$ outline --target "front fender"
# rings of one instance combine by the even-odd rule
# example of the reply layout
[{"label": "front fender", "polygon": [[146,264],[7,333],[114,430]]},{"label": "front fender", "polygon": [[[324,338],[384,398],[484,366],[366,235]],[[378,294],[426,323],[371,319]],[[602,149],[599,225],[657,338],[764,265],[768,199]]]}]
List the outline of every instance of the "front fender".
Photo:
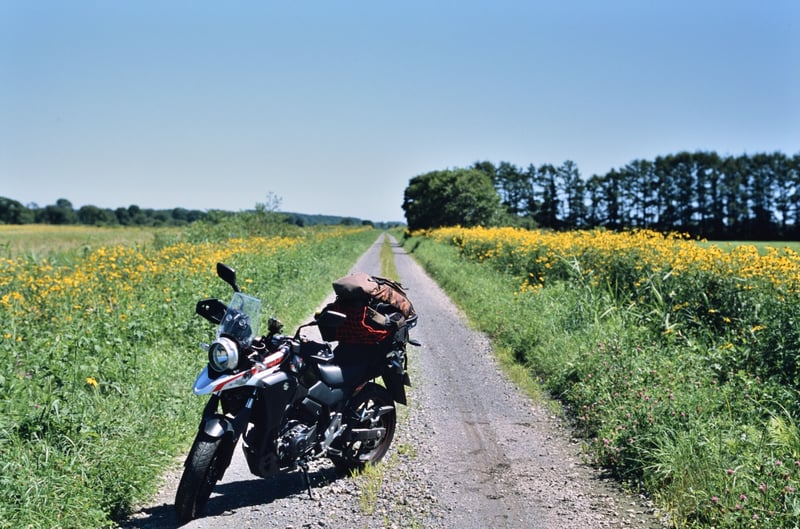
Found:
[{"label": "front fender", "polygon": [[235,443],[244,432],[250,419],[252,411],[252,406],[255,395],[251,396],[246,404],[233,418],[216,412],[219,397],[213,394],[203,413],[203,417],[199,425],[199,431],[204,433],[209,437],[213,439],[220,439],[228,433]]},{"label": "front fender", "polygon": [[190,452],[186,459],[184,466],[188,465],[193,458],[193,454],[199,444],[211,442],[216,444],[216,448],[218,460],[215,467],[216,475],[216,479],[221,479],[230,464],[235,446],[238,440],[235,434],[235,430],[233,422],[229,419],[220,415],[217,415],[207,418],[202,421],[194,443]]},{"label": "front fender", "polygon": [[222,438],[227,432],[234,433],[234,429],[231,421],[224,416],[217,415],[207,418],[201,423],[200,428],[205,434],[212,438],[217,439]]}]

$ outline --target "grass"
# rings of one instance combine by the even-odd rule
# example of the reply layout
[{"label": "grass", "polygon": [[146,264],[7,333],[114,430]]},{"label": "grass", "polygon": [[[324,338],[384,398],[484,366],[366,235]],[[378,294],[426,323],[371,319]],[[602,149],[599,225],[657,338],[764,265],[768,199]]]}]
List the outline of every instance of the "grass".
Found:
[{"label": "grass", "polygon": [[359,487],[359,505],[362,513],[368,516],[374,514],[377,501],[385,475],[385,465],[366,465],[353,476],[357,478]]},{"label": "grass", "polygon": [[769,248],[780,249],[789,249],[795,252],[800,252],[800,242],[796,241],[708,241],[698,243],[704,247],[715,245],[727,251],[730,251],[742,246],[754,246],[762,255],[767,253]]},{"label": "grass", "polygon": [[228,297],[231,290],[214,276],[214,264],[221,260],[236,267],[243,290],[261,297],[265,306],[264,319],[275,314],[292,327],[313,310],[329,291],[331,278],[343,276],[378,235],[373,229],[324,229],[305,230],[291,237],[253,237],[202,242],[144,246],[130,241],[71,254],[67,259],[0,258],[0,319],[5,323],[0,338],[0,389],[5,397],[0,404],[0,528],[108,527],[154,491],[160,474],[190,444],[204,402],[191,396],[190,385],[206,359],[197,345],[214,333],[210,326],[192,314],[196,299],[209,296]]},{"label": "grass", "polygon": [[27,257],[37,260],[43,258],[59,258],[63,260],[65,255],[72,256],[84,255],[101,246],[154,246],[162,246],[179,238],[181,233],[180,228],[112,227],[74,226],[63,226],[30,224],[28,225],[0,225],[0,255],[13,259]]},{"label": "grass", "polygon": [[395,262],[394,249],[388,236],[385,236],[380,252],[381,276],[397,281],[399,281],[399,274],[398,274]]},{"label": "grass", "polygon": [[[765,279],[740,279],[756,272],[748,269],[729,285],[719,269],[647,276],[645,265],[653,258],[644,238],[627,247],[609,245],[608,271],[599,266],[606,241],[592,240],[587,255],[572,258],[565,252],[547,253],[564,239],[580,240],[580,234],[554,235],[550,246],[519,246],[503,232],[476,233],[485,239],[480,249],[467,238],[477,234],[466,230],[454,236],[415,237],[406,241],[407,248],[467,314],[472,324],[489,335],[504,362],[524,381],[527,376],[562,403],[585,440],[591,458],[633,489],[647,491],[675,526],[703,528],[796,527],[800,514],[800,430],[797,425],[798,388],[786,367],[798,349],[785,322],[796,318],[790,290],[792,269],[775,267],[769,255],[762,263],[749,256],[747,262],[760,264],[754,269],[770,271]],[[516,261],[534,249],[539,255],[522,268]],[[683,264],[694,250],[680,246]],[[673,251],[665,240],[658,251]],[[715,259],[724,261],[729,258],[715,253]]]}]

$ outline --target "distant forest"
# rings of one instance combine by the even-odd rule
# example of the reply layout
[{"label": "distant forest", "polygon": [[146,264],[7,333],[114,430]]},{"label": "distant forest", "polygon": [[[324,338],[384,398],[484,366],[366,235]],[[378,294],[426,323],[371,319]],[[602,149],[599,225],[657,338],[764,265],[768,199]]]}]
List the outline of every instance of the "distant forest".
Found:
[{"label": "distant forest", "polygon": [[604,227],[612,230],[646,228],[664,232],[675,231],[714,240],[800,240],[800,152],[791,157],[779,152],[734,156],[721,156],[714,152],[699,151],[660,156],[653,160],[635,160],[621,168],[583,179],[575,162],[567,161],[560,166],[549,165],[519,167],[509,163],[476,162],[470,169],[485,173],[490,177],[512,224],[561,230]]},{"label": "distant forest", "polygon": [[[100,208],[92,205],[82,206],[76,210],[70,201],[62,198],[54,204],[41,207],[34,204],[26,206],[15,200],[0,196],[0,224],[31,224],[117,226],[183,226],[199,221],[216,222],[224,217],[235,213],[216,210],[205,211],[180,208],[166,209],[148,209],[133,205],[114,209]],[[284,223],[300,226],[308,226],[321,224],[361,225],[374,223],[352,217],[297,213],[276,213]],[[392,227],[382,224],[378,227]]]}]

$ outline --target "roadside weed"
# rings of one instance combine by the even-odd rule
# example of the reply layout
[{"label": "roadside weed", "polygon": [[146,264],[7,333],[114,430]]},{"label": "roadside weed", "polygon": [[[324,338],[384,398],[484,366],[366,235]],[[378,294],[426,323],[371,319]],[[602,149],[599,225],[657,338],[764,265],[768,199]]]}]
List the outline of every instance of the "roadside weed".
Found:
[{"label": "roadside weed", "polygon": [[800,410],[800,257],[791,250],[760,249],[745,246],[724,250],[679,236],[644,232],[543,232],[512,229],[450,228],[415,234],[406,241],[415,256],[467,314],[472,323],[491,337],[503,363],[516,362],[515,379],[526,373],[565,405],[586,443],[592,458],[634,489],[648,492],[676,527],[744,528],[753,526],[773,528],[795,527],[800,513],[800,438],[795,418]]}]

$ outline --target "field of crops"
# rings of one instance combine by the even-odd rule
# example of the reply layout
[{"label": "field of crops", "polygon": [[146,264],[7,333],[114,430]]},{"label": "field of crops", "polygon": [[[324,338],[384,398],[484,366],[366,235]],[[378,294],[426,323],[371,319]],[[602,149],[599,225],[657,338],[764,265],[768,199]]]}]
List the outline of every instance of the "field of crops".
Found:
[{"label": "field of crops", "polygon": [[757,248],[751,245],[721,246],[646,231],[619,233],[600,231],[557,233],[511,229],[449,228],[413,234],[404,244],[466,311],[472,321],[492,336],[503,358],[538,377],[545,389],[564,402],[587,441],[589,455],[631,487],[645,489],[675,527],[731,528],[756,527],[797,528],[800,512],[800,426],[796,420],[800,407],[800,255],[791,249]]},{"label": "field of crops", "polygon": [[203,297],[229,297],[230,289],[215,277],[215,262],[224,261],[238,270],[243,291],[262,297],[264,318],[276,314],[289,328],[301,322],[330,291],[331,280],[344,274],[377,237],[379,232],[365,228],[317,228],[283,236],[236,238],[213,242],[180,243],[161,238],[141,238],[138,231],[129,243],[79,245],[60,251],[35,251],[13,247],[13,238],[6,238],[7,256],[0,258],[0,392],[0,528],[106,527],[154,489],[158,476],[191,441],[203,402],[191,395],[191,384],[206,360],[198,345],[213,333],[211,326],[193,314],[195,301]]}]

